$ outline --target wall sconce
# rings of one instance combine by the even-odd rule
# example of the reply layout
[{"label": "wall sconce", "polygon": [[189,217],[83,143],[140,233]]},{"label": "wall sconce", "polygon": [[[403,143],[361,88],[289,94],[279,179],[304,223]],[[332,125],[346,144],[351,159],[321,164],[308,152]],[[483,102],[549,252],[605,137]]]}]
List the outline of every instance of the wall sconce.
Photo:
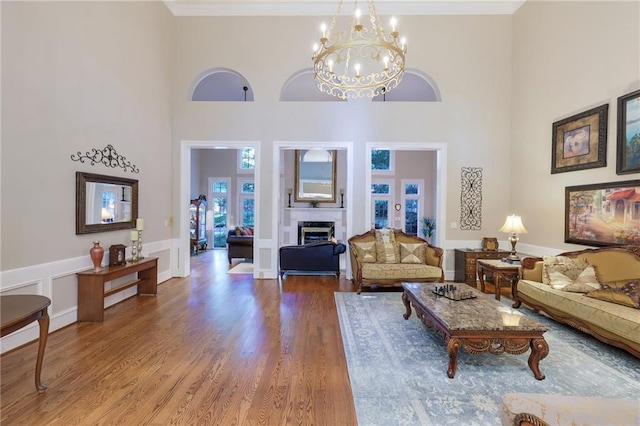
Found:
[{"label": "wall sconce", "polygon": [[394,207],[396,211],[400,212],[402,207],[400,203],[396,203]]}]

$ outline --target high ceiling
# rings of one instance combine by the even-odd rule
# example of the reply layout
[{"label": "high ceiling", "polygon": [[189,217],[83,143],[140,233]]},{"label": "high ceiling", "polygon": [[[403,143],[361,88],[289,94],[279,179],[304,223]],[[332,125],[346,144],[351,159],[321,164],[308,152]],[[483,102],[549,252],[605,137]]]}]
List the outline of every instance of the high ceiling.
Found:
[{"label": "high ceiling", "polygon": [[[165,0],[164,2],[172,13],[176,16],[300,16],[333,15],[336,11],[338,0]],[[376,0],[375,5],[379,15],[455,15],[498,14],[513,14],[526,0],[411,0],[407,1],[393,0]],[[344,10],[352,10],[353,0],[344,0]],[[360,7],[366,8],[366,0],[359,0]]]}]

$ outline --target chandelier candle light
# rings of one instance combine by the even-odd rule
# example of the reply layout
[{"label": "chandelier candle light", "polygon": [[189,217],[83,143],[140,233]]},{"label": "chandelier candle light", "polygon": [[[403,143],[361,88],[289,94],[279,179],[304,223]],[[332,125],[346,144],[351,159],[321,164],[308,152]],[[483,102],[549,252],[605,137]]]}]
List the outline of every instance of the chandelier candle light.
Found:
[{"label": "chandelier candle light", "polygon": [[321,29],[322,35],[318,44],[314,45],[314,52],[312,57],[316,82],[321,91],[342,99],[353,98],[374,97],[380,94],[385,94],[399,85],[403,76],[405,68],[406,40],[400,37],[396,28],[397,20],[391,17],[389,38],[385,33],[375,7],[373,0],[367,0],[369,24],[365,25],[358,7],[358,0],[354,0],[354,10],[349,31],[337,31],[335,27],[341,11],[344,0],[340,0],[336,14],[328,27],[323,23]]},{"label": "chandelier candle light", "polygon": [[506,218],[506,220],[504,224],[498,232],[504,232],[510,234],[509,240],[511,244],[512,248],[510,253],[505,259],[506,261],[511,262],[517,262],[521,260],[516,253],[516,245],[519,239],[517,234],[524,234],[528,232],[523,225],[522,221],[520,216],[511,215]]}]

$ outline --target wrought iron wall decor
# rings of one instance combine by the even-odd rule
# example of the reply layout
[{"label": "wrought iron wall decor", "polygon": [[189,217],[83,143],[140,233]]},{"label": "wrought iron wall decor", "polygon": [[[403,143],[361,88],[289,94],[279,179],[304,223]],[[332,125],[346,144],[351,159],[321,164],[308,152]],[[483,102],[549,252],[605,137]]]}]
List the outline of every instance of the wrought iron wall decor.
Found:
[{"label": "wrought iron wall decor", "polygon": [[92,148],[92,152],[88,152],[84,155],[79,151],[75,154],[70,155],[73,161],[79,161],[83,163],[87,160],[89,160],[92,166],[98,163],[101,163],[108,167],[115,168],[123,168],[126,172],[128,169],[133,173],[138,173],[140,170],[123,156],[117,153],[111,144],[108,144],[105,148],[101,149]]},{"label": "wrought iron wall decor", "polygon": [[465,230],[480,230],[482,223],[482,168],[478,167],[462,167],[461,172],[461,206],[460,229]]}]

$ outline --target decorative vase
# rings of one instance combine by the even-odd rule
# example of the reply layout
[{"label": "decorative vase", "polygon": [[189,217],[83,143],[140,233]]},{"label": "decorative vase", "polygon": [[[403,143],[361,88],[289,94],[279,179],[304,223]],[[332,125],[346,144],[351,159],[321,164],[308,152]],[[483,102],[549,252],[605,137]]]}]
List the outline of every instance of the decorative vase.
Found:
[{"label": "decorative vase", "polygon": [[93,263],[94,269],[95,272],[102,271],[101,263],[103,259],[104,253],[104,249],[100,245],[100,241],[94,241],[93,246],[89,251],[91,259]]}]

